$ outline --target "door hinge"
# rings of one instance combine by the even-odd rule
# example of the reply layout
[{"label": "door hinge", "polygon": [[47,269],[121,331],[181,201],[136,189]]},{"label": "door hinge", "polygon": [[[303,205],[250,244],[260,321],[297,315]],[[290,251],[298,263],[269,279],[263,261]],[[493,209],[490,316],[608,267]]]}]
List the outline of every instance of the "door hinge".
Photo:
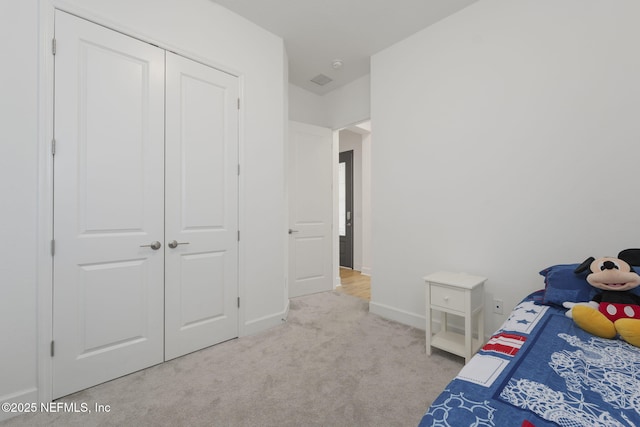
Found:
[{"label": "door hinge", "polygon": [[57,43],[55,38],[53,38],[52,41],[52,53],[55,57],[57,50]]},{"label": "door hinge", "polygon": [[238,297],[237,300],[237,307],[240,308],[240,297]]},{"label": "door hinge", "polygon": [[54,341],[52,340],[50,344],[50,353],[51,357],[54,357]]},{"label": "door hinge", "polygon": [[240,230],[238,230],[237,233],[237,240],[239,243],[240,239]]},{"label": "door hinge", "polygon": [[240,175],[240,164],[238,164],[237,171],[239,177]]},{"label": "door hinge", "polygon": [[53,238],[51,241],[51,255],[54,256],[55,254],[55,241]]},{"label": "door hinge", "polygon": [[52,156],[55,156],[56,150],[56,140],[54,139],[52,139],[51,146],[51,150]]},{"label": "door hinge", "polygon": [[237,101],[237,109],[240,110],[240,98],[238,98]]}]

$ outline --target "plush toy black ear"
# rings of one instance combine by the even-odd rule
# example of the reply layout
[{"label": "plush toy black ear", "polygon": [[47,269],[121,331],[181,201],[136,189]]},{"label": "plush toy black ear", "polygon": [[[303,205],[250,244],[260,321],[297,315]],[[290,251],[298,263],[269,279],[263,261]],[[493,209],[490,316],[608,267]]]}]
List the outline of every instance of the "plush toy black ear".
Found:
[{"label": "plush toy black ear", "polygon": [[593,257],[589,257],[578,266],[574,271],[575,274],[579,274],[585,271],[589,270],[591,263],[596,259]]},{"label": "plush toy black ear", "polygon": [[640,249],[625,249],[618,254],[618,258],[626,262],[631,266],[640,266]]}]

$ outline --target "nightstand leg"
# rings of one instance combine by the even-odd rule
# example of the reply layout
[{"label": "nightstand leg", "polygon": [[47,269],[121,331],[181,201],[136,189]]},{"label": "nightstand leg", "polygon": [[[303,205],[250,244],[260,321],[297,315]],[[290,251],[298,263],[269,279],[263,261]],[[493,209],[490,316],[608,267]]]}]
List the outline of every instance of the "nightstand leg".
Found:
[{"label": "nightstand leg", "polygon": [[465,317],[465,364],[468,363],[471,358],[473,353],[472,344],[472,337],[473,333],[472,329],[472,317],[473,316],[469,315]]},{"label": "nightstand leg", "polygon": [[431,348],[432,326],[432,317],[431,319],[432,314],[430,309],[427,309],[426,330],[425,328],[426,349],[426,353],[429,357],[431,354]]},{"label": "nightstand leg", "polygon": [[484,343],[485,343],[484,328],[484,312],[482,309],[479,313],[478,318],[478,338],[479,346],[478,350],[483,347]]}]

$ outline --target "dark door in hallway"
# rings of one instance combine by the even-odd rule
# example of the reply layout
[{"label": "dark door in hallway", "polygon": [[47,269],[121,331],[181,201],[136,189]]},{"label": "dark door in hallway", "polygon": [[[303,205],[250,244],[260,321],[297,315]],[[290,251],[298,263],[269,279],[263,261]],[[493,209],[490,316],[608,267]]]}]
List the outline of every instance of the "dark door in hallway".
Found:
[{"label": "dark door in hallway", "polygon": [[353,268],[353,170],[353,150],[339,153],[339,230],[340,252],[340,266],[344,267]]}]

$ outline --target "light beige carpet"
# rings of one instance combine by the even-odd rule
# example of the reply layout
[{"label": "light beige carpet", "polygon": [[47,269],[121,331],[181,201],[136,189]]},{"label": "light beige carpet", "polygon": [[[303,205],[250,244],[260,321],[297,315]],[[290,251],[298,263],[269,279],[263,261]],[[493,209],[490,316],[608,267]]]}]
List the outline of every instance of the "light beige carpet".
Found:
[{"label": "light beige carpet", "polygon": [[59,401],[86,405],[93,410],[95,403],[110,406],[110,413],[86,413],[27,414],[2,422],[1,426],[309,426],[416,426],[431,402],[464,365],[461,358],[434,350],[431,357],[426,357],[424,332],[368,313],[368,302],[334,291],[292,299],[288,321],[263,333],[226,342],[97,386],[66,397]]}]

